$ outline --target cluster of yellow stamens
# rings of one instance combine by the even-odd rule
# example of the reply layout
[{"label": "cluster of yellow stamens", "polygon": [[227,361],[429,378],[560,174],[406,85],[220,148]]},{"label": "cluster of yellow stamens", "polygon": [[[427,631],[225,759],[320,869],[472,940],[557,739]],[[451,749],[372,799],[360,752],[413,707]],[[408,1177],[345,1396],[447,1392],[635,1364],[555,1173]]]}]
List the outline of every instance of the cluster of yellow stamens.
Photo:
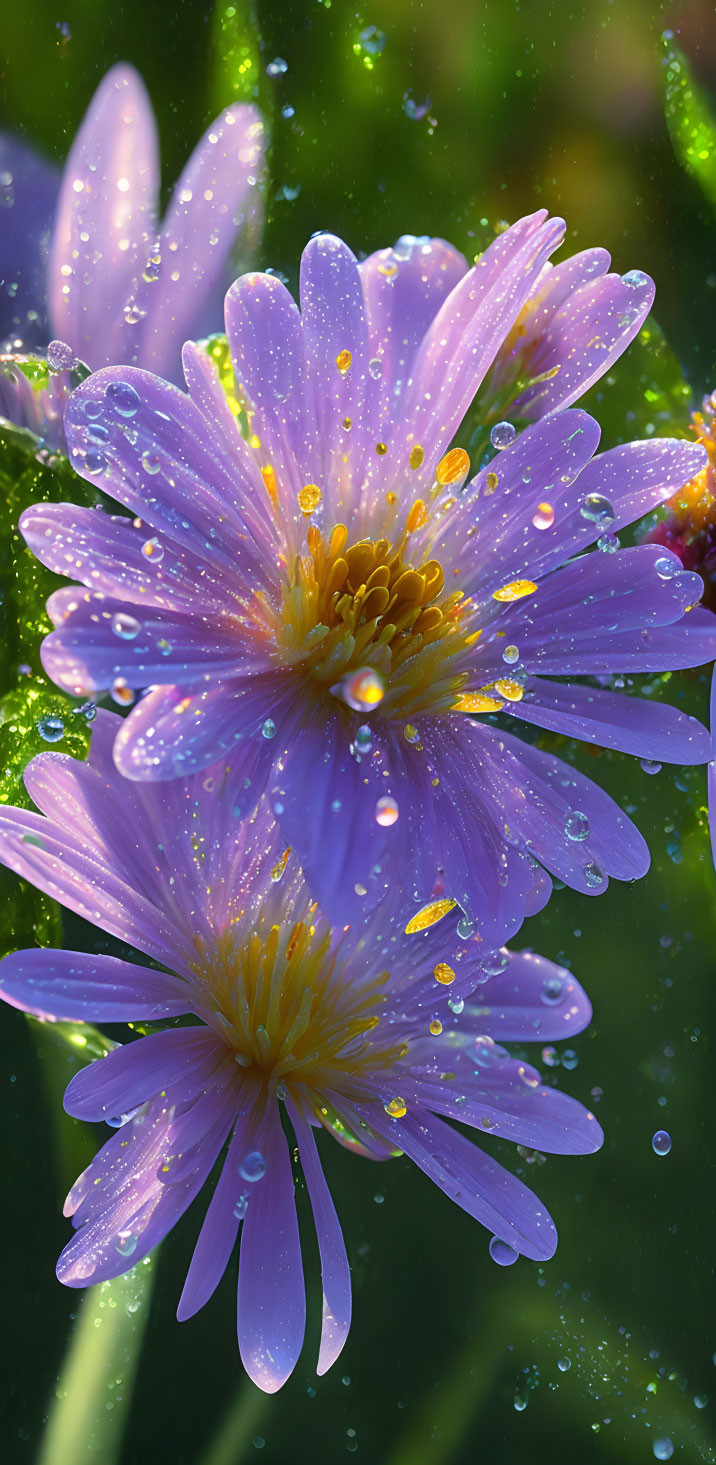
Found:
[{"label": "cluster of yellow stamens", "polygon": [[237,1063],[273,1092],[282,1090],[315,1105],[319,1115],[325,1091],[338,1093],[348,1100],[365,1097],[365,1085],[360,1081],[374,1071],[383,1073],[405,1052],[404,1046],[378,1036],[388,972],[382,972],[370,980],[353,980],[332,949],[331,928],[322,918],[312,924],[313,907],[304,921],[274,924],[262,913],[248,931],[242,921],[229,927],[211,942],[196,937],[197,960],[192,967],[207,1018],[234,1050]]},{"label": "cluster of yellow stamens", "polygon": [[716,523],[716,417],[714,413],[716,402],[713,397],[705,399],[702,412],[693,412],[692,417],[692,429],[698,442],[706,449],[707,461],[704,466],[669,502],[669,507],[688,523],[689,529],[696,533]]}]

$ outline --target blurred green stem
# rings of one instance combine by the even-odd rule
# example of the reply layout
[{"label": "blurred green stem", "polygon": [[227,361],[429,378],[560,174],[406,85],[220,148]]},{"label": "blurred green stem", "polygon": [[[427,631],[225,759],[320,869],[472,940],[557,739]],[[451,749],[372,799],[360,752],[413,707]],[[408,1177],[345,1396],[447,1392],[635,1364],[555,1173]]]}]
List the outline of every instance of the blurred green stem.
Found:
[{"label": "blurred green stem", "polygon": [[246,1377],[239,1387],[234,1400],[227,1411],[224,1420],[207,1451],[200,1457],[200,1465],[240,1465],[246,1449],[250,1445],[268,1402],[267,1396]]}]

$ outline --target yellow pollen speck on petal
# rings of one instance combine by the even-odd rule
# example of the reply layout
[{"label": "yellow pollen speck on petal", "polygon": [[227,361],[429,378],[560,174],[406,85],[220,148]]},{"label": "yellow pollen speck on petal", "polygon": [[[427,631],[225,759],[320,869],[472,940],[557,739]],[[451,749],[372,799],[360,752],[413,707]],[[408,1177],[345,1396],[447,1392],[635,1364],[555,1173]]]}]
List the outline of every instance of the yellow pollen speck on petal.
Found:
[{"label": "yellow pollen speck on petal", "polygon": [[279,881],[282,877],[291,854],[291,847],[288,847],[280,858],[272,868],[270,872],[270,879],[275,882]]},{"label": "yellow pollen speck on petal", "polygon": [[428,512],[425,503],[421,500],[417,500],[412,506],[409,512],[406,523],[406,529],[408,533],[412,533],[417,529],[424,526],[427,522],[428,518]]},{"label": "yellow pollen speck on petal", "polygon": [[511,582],[502,587],[493,593],[493,598],[498,601],[505,602],[510,602],[522,598],[535,592],[538,588],[536,583],[530,580],[525,579]]},{"label": "yellow pollen speck on petal", "polygon": [[495,689],[507,700],[513,702],[519,702],[522,698],[524,694],[524,688],[517,682],[511,679],[498,679],[494,684]]},{"label": "yellow pollen speck on petal", "polygon": [[390,490],[386,495],[386,502],[392,507],[397,502],[397,497],[395,493]]},{"label": "yellow pollen speck on petal", "polygon": [[174,706],[174,712],[180,714],[187,710],[191,704],[191,697],[187,696]]},{"label": "yellow pollen speck on petal", "polygon": [[261,469],[262,477],[266,488],[269,495],[273,500],[277,500],[278,495],[275,471],[271,465],[267,465]]},{"label": "yellow pollen speck on petal", "polygon": [[338,369],[341,374],[346,374],[351,365],[352,359],[352,355],[349,350],[345,349],[338,353],[336,360],[336,364]]},{"label": "yellow pollen speck on petal", "polygon": [[456,906],[457,902],[452,899],[441,899],[430,903],[425,906],[412,917],[405,928],[405,934],[414,934],[427,929],[440,921]]},{"label": "yellow pollen speck on petal", "polygon": [[380,456],[384,456],[387,452],[387,445],[381,441],[376,444],[376,453]]},{"label": "yellow pollen speck on petal", "polygon": [[256,434],[252,434],[249,439],[249,445],[255,452],[259,449],[261,445],[261,440]]},{"label": "yellow pollen speck on petal", "polygon": [[441,1034],[443,1029],[442,1023],[439,1018],[435,1018],[430,1022],[429,1029],[430,1033],[434,1036],[437,1036]]},{"label": "yellow pollen speck on petal", "polygon": [[351,417],[346,417],[343,421],[342,425],[344,430],[349,431],[353,425]]},{"label": "yellow pollen speck on petal", "polygon": [[487,473],[485,489],[485,495],[489,495],[495,492],[499,483],[498,475],[494,472]]},{"label": "yellow pollen speck on petal", "polygon": [[503,704],[494,698],[482,692],[460,694],[453,705],[453,710],[468,713],[482,713],[499,711]]},{"label": "yellow pollen speck on petal", "polygon": [[304,515],[309,516],[317,509],[322,500],[322,494],[320,488],[314,484],[307,484],[299,491],[298,498],[299,507]]},{"label": "yellow pollen speck on petal", "polygon": [[396,1096],[384,1105],[385,1111],[390,1117],[401,1118],[407,1113],[407,1106],[405,1101],[402,1097]]},{"label": "yellow pollen speck on petal", "polygon": [[[436,965],[434,969],[434,976],[436,981],[442,985],[450,985],[455,979],[456,973],[448,963],[442,962]],[[443,1028],[440,1023],[440,1030]]]},{"label": "yellow pollen speck on petal", "polygon": [[409,465],[411,469],[416,470],[421,467],[424,460],[424,451],[423,447],[419,445],[414,445],[410,452],[409,459]]},{"label": "yellow pollen speck on petal", "polygon": [[416,743],[419,738],[419,732],[417,728],[414,724],[408,723],[404,727],[403,732],[404,738],[410,743]]},{"label": "yellow pollen speck on petal", "polygon": [[465,637],[465,645],[468,646],[475,644],[482,634],[482,630],[478,629]]},{"label": "yellow pollen speck on petal", "polygon": [[455,448],[448,452],[439,462],[436,471],[436,480],[442,486],[452,486],[465,482],[470,466],[469,456],[465,450],[460,448]]}]

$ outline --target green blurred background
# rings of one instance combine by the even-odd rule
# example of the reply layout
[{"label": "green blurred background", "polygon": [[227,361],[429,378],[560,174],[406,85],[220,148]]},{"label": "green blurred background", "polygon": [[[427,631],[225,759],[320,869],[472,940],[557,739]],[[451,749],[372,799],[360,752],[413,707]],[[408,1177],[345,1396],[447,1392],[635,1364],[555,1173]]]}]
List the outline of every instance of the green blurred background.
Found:
[{"label": "green blurred background", "polygon": [[[54,1281],[54,1261],[67,1235],[60,1200],[101,1136],[58,1116],[60,1091],[75,1062],[68,1051],[3,1007],[0,1080],[4,1093],[4,1366],[0,1377],[5,1461],[202,1465],[330,1465],[354,1453],[372,1465],[472,1465],[472,1461],[651,1461],[654,1439],[669,1435],[678,1461],[716,1460],[713,1218],[716,1195],[712,1047],[716,885],[708,848],[703,770],[645,772],[627,757],[560,748],[631,810],[655,853],[649,878],[594,901],[561,891],[520,941],[572,966],[594,999],[594,1024],[545,1075],[593,1106],[607,1134],[603,1153],[589,1159],[540,1158],[494,1147],[546,1200],[561,1230],[558,1256],[544,1268],[522,1260],[507,1272],[490,1262],[487,1236],[403,1160],[372,1166],[325,1142],[322,1151],[347,1238],[354,1282],[354,1326],[343,1358],[323,1381],[314,1372],[319,1323],[317,1257],[306,1225],[306,1265],[311,1302],[307,1346],[292,1381],[268,1400],[243,1380],[235,1340],[235,1292],[231,1278],[197,1319],[178,1327],[173,1315],[199,1221],[190,1214],[158,1258],[154,1297],[94,1295],[88,1307]],[[443,234],[471,254],[484,228],[544,205],[567,216],[569,249],[606,244],[620,270],[643,267],[657,279],[657,315],[698,397],[716,384],[716,224],[709,200],[675,157],[664,117],[663,29],[672,29],[716,108],[716,16],[712,3],[509,0],[380,0],[359,10],[341,0],[275,0],[254,6],[126,0],[33,0],[4,10],[0,120],[60,163],[97,83],[113,61],[129,60],[142,71],[157,109],[167,190],[210,117],[235,97],[257,96],[273,123],[266,225],[260,261],[295,279],[297,257],[308,234],[327,227],[364,252],[409,232]],[[56,1416],[65,1349],[82,1327],[87,1389],[94,1362],[97,1398],[72,1445],[47,1442],[46,1420]],[[705,716],[706,676],[683,674],[670,679],[669,699]],[[651,1134],[662,1127],[673,1135],[668,1157],[653,1154]],[[92,947],[93,934],[75,922],[66,939]],[[144,1329],[135,1389],[131,1391],[131,1359]],[[265,69],[278,57],[287,64],[273,77]]]}]

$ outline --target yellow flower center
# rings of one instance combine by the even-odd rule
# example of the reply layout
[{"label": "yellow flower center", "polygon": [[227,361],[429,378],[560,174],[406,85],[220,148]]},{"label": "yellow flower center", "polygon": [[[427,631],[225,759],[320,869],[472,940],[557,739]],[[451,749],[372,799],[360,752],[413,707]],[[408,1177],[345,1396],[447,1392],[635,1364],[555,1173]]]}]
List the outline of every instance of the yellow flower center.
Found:
[{"label": "yellow flower center", "polygon": [[707,462],[697,475],[682,487],[669,502],[669,506],[680,518],[684,519],[695,533],[709,526],[713,526],[716,521],[716,416],[707,416],[702,412],[694,412],[692,416],[692,429],[698,442],[705,448],[708,456]]},{"label": "yellow flower center", "polygon": [[308,527],[308,554],[296,556],[283,591],[282,602],[272,627],[279,664],[298,670],[328,692],[345,687],[348,706],[370,710],[380,702],[382,713],[398,717],[452,708],[467,675],[457,664],[460,654],[476,639],[480,631],[471,633],[473,604],[460,592],[445,595],[445,574],[436,558],[414,564],[406,555],[408,535],[423,522],[413,506],[418,523],[409,523],[397,546],[387,539],[363,540],[349,546],[346,526],[338,524],[326,540],[315,525]]},{"label": "yellow flower center", "polygon": [[201,996],[202,1014],[234,1050],[237,1063],[271,1089],[309,1103],[321,1117],[326,1091],[357,1101],[366,1096],[365,1080],[374,1072],[386,1072],[405,1051],[404,1045],[379,1034],[387,971],[369,980],[350,972],[332,945],[330,926],[324,920],[274,924],[262,913],[249,932],[227,927],[212,943],[196,937],[197,960],[193,965],[194,979]]}]

